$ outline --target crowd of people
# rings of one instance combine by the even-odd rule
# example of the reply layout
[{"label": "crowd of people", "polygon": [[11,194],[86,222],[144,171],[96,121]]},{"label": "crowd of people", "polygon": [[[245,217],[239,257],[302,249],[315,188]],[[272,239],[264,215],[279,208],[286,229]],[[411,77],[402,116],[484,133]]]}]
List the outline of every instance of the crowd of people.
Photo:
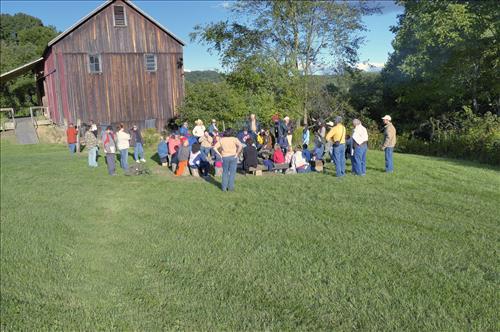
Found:
[{"label": "crowd of people", "polygon": [[[233,191],[236,172],[239,168],[246,174],[251,171],[263,170],[272,172],[297,173],[307,173],[313,171],[322,171],[325,157],[328,153],[333,164],[338,178],[346,175],[346,159],[351,159],[352,174],[360,176],[366,175],[366,158],[368,146],[368,132],[359,119],[353,119],[353,133],[349,135],[341,117],[337,116],[333,122],[318,121],[313,129],[306,125],[302,129],[302,143],[293,148],[292,141],[295,126],[288,116],[282,119],[277,115],[272,117],[271,126],[264,128],[252,113],[241,131],[235,132],[230,128],[220,132],[217,122],[214,118],[207,129],[202,120],[195,121],[195,125],[191,131],[187,122],[169,134],[163,132],[157,148],[158,157],[162,166],[171,167],[172,172],[177,176],[195,172],[203,177],[208,177],[213,167],[215,175],[222,175],[222,191]],[[115,157],[119,153],[120,167],[128,171],[128,150],[132,147],[134,151],[134,159],[136,163],[145,163],[143,138],[139,129],[135,125],[128,130],[121,123],[115,133],[110,125],[101,134],[100,139],[105,156],[109,175],[116,175]],[[396,144],[396,132],[390,116],[386,115],[382,119],[384,123],[384,140],[381,147],[385,152],[385,170],[389,173],[393,172],[393,151]],[[88,163],[90,167],[98,167],[97,159],[99,144],[97,126],[91,121],[84,135],[84,141],[88,154]],[[78,131],[71,123],[67,131],[67,141],[71,153],[75,153]],[[311,136],[313,139],[313,148],[309,149]]]}]

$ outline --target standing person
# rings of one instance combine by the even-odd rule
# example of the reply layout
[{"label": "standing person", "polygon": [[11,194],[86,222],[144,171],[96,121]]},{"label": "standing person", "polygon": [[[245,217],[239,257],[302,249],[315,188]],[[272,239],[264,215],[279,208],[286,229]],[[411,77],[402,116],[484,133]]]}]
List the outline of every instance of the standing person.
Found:
[{"label": "standing person", "polygon": [[182,176],[188,164],[188,162],[190,155],[190,151],[189,142],[187,138],[182,136],[181,140],[181,144],[178,150],[177,154],[178,166],[175,175],[178,176]]},{"label": "standing person", "polygon": [[112,126],[108,126],[105,131],[103,135],[103,139],[102,142],[104,151],[106,154],[106,160],[108,172],[109,175],[116,175],[115,172],[115,165],[116,151],[115,136],[112,130]]},{"label": "standing person", "polygon": [[326,136],[326,141],[332,142],[332,146],[331,151],[332,161],[335,165],[336,171],[336,176],[340,177],[345,175],[345,153],[346,133],[346,129],[343,125],[341,116],[337,116],[335,119],[335,126],[330,130]]},{"label": "standing person", "polygon": [[72,155],[76,152],[76,147],[78,131],[74,125],[73,123],[69,123],[68,129],[66,130],[67,140],[68,145],[71,156]]},{"label": "standing person", "polygon": [[234,191],[234,184],[237,167],[238,157],[243,147],[239,140],[235,137],[231,128],[228,128],[224,134],[224,136],[215,144],[214,149],[222,158],[223,167],[222,180],[222,191]]},{"label": "standing person", "polygon": [[122,122],[119,127],[119,131],[116,135],[116,144],[118,148],[120,151],[120,167],[126,171],[128,170],[128,149],[130,146],[130,142],[131,136],[126,131],[125,133],[124,125]]},{"label": "standing person", "polygon": [[167,166],[168,164],[168,145],[166,139],[166,133],[162,133],[162,135],[160,139],[160,141],[157,147],[157,152],[160,159],[161,166]]},{"label": "standing person", "polygon": [[93,120],[90,120],[90,130],[94,135],[97,139],[98,133],[98,131],[97,126]]},{"label": "standing person", "polygon": [[368,140],[368,134],[366,129],[358,118],[353,120],[354,131],[352,136],[353,140],[354,152],[354,171],[356,175],[362,176],[366,175],[366,159]]},{"label": "standing person", "polygon": [[214,132],[218,132],[219,131],[217,125],[216,121],[217,120],[213,119],[212,118],[211,123],[208,130],[210,135],[213,136],[214,134]]},{"label": "standing person", "polygon": [[96,159],[97,155],[97,151],[98,143],[97,139],[93,132],[91,130],[91,126],[86,132],[84,137],[85,141],[86,148],[88,149],[88,162],[89,166],[94,168],[98,166]]},{"label": "standing person", "polygon": [[197,140],[203,136],[206,128],[205,127],[202,120],[200,119],[199,119],[195,121],[196,126],[193,128],[192,133],[197,139]]},{"label": "standing person", "polygon": [[303,129],[302,136],[302,145],[309,145],[310,137],[310,132],[309,127],[306,123]]},{"label": "standing person", "polygon": [[382,119],[385,126],[384,129],[384,141],[382,147],[385,153],[385,169],[387,173],[391,173],[394,171],[393,160],[393,151],[396,144],[396,130],[392,123],[392,119],[390,115],[385,115]]},{"label": "standing person", "polygon": [[247,127],[251,135],[254,142],[256,142],[257,134],[259,133],[260,129],[260,124],[256,118],[256,115],[254,114],[250,114],[250,116],[247,122]]},{"label": "standing person", "polygon": [[293,129],[293,124],[288,116],[287,115],[284,119],[284,124],[286,128],[286,136],[288,144],[288,147],[292,148],[292,143],[293,133],[294,127]]},{"label": "standing person", "polygon": [[133,125],[131,132],[131,144],[134,148],[134,158],[137,163],[141,162],[147,162],[144,158],[143,138],[140,131],[136,125]]}]

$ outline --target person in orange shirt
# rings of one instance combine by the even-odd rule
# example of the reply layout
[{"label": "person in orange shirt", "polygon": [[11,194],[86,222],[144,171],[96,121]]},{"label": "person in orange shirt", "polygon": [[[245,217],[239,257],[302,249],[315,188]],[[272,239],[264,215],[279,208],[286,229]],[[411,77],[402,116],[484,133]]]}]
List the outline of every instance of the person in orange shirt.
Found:
[{"label": "person in orange shirt", "polygon": [[72,156],[76,151],[76,147],[78,130],[76,128],[73,123],[69,123],[68,129],[66,131],[68,147],[69,147],[70,153]]}]

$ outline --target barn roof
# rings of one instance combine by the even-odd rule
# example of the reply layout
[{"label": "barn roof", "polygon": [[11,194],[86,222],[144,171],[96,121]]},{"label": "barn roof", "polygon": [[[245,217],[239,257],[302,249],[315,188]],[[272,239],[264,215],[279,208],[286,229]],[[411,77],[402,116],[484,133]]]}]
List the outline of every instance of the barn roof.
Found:
[{"label": "barn roof", "polygon": [[4,83],[23,74],[27,73],[35,68],[37,64],[43,61],[45,59],[41,58],[40,58],[36,60],[9,71],[0,75],[0,83]]},{"label": "barn roof", "polygon": [[[48,47],[50,47],[65,37],[84,23],[92,17],[117,0],[108,0],[95,9],[59,35],[48,43]],[[183,46],[185,46],[185,42],[183,41],[154,19],[129,0],[124,0],[122,1],[135,10],[162,30],[169,35]]]}]

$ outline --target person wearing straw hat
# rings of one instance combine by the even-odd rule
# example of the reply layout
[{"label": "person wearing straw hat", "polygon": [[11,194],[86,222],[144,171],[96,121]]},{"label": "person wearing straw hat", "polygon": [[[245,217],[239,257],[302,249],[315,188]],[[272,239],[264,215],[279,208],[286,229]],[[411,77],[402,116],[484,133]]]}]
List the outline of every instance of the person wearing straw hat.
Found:
[{"label": "person wearing straw hat", "polygon": [[214,132],[218,132],[219,131],[217,126],[217,122],[214,118],[213,120],[212,118],[211,123],[208,130],[210,135],[213,136],[214,134]]},{"label": "person wearing straw hat", "polygon": [[340,177],[345,175],[345,157],[346,129],[342,123],[342,117],[338,116],[335,119],[335,124],[326,136],[326,141],[332,142],[331,155],[333,164],[334,163],[336,171],[336,176]]},{"label": "person wearing straw hat", "polygon": [[392,173],[394,169],[393,160],[393,151],[396,144],[396,130],[392,123],[392,119],[390,115],[386,115],[382,118],[384,125],[384,141],[382,145],[382,149],[384,150],[385,154],[385,169],[387,173]]},{"label": "person wearing straw hat", "polygon": [[197,140],[203,136],[205,131],[205,127],[202,120],[200,119],[199,119],[195,121],[196,126],[193,128],[192,133],[197,139]]}]

